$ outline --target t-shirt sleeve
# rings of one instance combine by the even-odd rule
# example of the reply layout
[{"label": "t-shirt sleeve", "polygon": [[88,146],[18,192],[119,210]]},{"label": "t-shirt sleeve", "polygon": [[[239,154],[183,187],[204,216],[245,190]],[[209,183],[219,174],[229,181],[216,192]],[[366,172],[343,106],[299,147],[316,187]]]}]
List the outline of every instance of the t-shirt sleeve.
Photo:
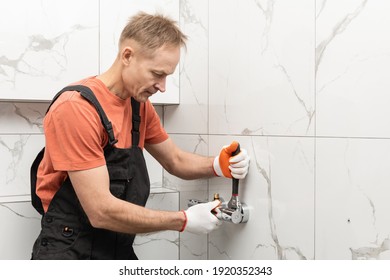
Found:
[{"label": "t-shirt sleeve", "polygon": [[44,125],[46,145],[49,150],[54,169],[60,171],[69,171],[84,170],[104,165],[105,161],[102,143],[104,141],[102,138],[102,127],[99,116],[94,108],[87,101],[81,100],[67,100],[55,107],[53,111],[49,112],[48,118],[45,121]]},{"label": "t-shirt sleeve", "polygon": [[145,103],[146,109],[146,113],[147,117],[146,126],[145,143],[150,144],[157,144],[162,142],[168,139],[169,137],[162,125],[159,117],[154,107],[149,100]]}]

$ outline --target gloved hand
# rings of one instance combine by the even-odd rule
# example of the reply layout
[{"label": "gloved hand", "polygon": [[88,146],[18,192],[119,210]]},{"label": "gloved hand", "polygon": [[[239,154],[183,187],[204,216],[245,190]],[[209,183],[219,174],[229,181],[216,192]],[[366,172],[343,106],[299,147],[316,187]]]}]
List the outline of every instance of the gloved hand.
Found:
[{"label": "gloved hand", "polygon": [[250,161],[250,158],[246,150],[241,148],[239,154],[233,157],[232,158],[232,153],[237,150],[238,142],[234,141],[228,146],[224,146],[221,150],[219,155],[215,157],[213,165],[214,171],[217,176],[223,176],[227,178],[243,179],[247,175]]},{"label": "gloved hand", "polygon": [[190,232],[197,234],[206,234],[214,230],[219,227],[222,223],[215,215],[210,212],[215,208],[216,213],[220,212],[217,207],[222,203],[218,200],[215,200],[210,202],[198,204],[190,207],[185,211],[183,211],[186,217],[186,221],[183,227],[182,231]]}]

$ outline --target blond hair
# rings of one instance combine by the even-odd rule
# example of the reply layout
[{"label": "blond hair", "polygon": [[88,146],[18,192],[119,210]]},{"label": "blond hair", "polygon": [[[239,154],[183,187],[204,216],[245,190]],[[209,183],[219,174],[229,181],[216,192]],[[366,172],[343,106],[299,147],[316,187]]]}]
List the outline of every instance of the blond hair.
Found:
[{"label": "blond hair", "polygon": [[186,45],[187,36],[181,32],[175,21],[167,17],[160,14],[152,15],[142,12],[140,12],[132,17],[122,31],[119,42],[119,46],[127,39],[131,39],[137,42],[146,51],[152,52],[164,45],[176,46],[181,47],[185,47]]}]

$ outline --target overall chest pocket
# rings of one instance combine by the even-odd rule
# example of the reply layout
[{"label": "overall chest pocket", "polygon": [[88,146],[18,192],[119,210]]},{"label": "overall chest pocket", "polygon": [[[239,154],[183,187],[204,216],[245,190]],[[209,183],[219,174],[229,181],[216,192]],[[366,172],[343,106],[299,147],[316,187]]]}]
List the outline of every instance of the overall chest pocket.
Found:
[{"label": "overall chest pocket", "polygon": [[120,199],[125,200],[126,198],[126,193],[128,192],[128,188],[130,184],[131,180],[132,179],[116,179],[110,181],[110,191],[112,195]]}]

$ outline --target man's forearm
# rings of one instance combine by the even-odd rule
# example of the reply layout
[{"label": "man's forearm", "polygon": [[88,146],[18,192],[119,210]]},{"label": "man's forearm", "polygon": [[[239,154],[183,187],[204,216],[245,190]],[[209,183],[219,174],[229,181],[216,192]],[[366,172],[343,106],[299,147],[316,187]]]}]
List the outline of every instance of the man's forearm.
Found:
[{"label": "man's forearm", "polygon": [[133,234],[159,231],[164,230],[173,230],[180,231],[185,223],[185,216],[182,212],[174,211],[158,211],[139,206],[119,199],[113,198],[116,202],[112,201],[102,212],[98,223],[94,225],[95,227],[108,229],[113,231]]},{"label": "man's forearm", "polygon": [[151,210],[122,200],[113,196],[109,189],[109,180],[106,166],[102,166],[97,168],[81,171],[68,172],[78,198],[92,226],[98,228],[102,228],[114,231],[128,233],[140,233],[157,231],[162,230],[180,230],[185,221],[184,213],[178,212],[171,212]]},{"label": "man's forearm", "polygon": [[195,179],[211,177],[215,175],[213,168],[214,157],[209,157],[187,152],[182,150],[176,146],[170,138],[165,141],[159,144],[147,145],[145,146],[148,151],[152,156],[158,160],[165,170],[174,175],[183,179]]},{"label": "man's forearm", "polygon": [[188,180],[204,178],[215,176],[214,170],[213,169],[213,165],[214,157],[208,157],[182,151],[179,156],[175,165],[170,172],[172,174],[180,178]]}]

